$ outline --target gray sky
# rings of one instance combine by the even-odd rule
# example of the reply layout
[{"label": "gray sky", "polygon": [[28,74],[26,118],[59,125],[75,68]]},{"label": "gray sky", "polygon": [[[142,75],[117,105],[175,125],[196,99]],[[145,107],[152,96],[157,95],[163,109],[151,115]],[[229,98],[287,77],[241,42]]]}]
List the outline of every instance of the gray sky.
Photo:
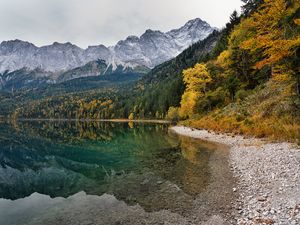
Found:
[{"label": "gray sky", "polygon": [[130,35],[140,35],[148,28],[156,30],[167,31],[171,29],[180,27],[189,20],[198,17],[205,20],[213,26],[220,28],[224,26],[233,10],[235,9],[239,11],[242,4],[240,0],[0,0],[0,42],[4,40],[19,39],[31,42],[39,46],[53,43],[54,41],[63,42],[71,42],[81,47],[85,47],[98,44],[113,45],[119,40],[123,39]]}]

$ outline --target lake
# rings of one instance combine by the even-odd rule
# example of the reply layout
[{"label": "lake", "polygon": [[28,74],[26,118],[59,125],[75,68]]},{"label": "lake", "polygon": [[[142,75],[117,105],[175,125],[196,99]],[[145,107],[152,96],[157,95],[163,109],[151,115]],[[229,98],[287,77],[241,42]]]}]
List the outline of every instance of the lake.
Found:
[{"label": "lake", "polygon": [[73,224],[197,224],[216,214],[222,215],[222,217],[230,219],[232,211],[230,203],[235,197],[233,191],[234,181],[228,163],[228,149],[224,146],[177,135],[168,129],[169,124],[138,123],[53,121],[24,121],[20,122],[0,123],[0,224],[6,225],[19,224]]}]

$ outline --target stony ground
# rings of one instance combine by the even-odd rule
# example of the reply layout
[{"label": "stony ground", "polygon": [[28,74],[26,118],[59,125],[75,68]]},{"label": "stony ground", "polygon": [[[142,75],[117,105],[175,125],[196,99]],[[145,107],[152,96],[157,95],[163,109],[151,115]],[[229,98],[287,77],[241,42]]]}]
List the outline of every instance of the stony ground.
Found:
[{"label": "stony ground", "polygon": [[222,135],[206,131],[177,126],[170,129],[179,134],[225,144],[230,147],[230,159],[231,169],[234,175],[237,179],[237,183],[233,190],[238,196],[237,201],[231,203],[236,210],[235,217],[238,225],[263,224],[280,224],[284,225],[295,224],[300,225],[300,151],[299,146],[287,143],[269,143],[263,140],[252,138],[245,138],[241,136],[236,136]]}]

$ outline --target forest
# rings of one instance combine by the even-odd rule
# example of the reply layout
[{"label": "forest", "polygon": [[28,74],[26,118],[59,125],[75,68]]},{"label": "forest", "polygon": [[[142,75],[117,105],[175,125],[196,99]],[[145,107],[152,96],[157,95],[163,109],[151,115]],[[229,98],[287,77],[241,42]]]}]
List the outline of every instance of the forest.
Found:
[{"label": "forest", "polygon": [[15,96],[4,96],[8,101],[16,101],[15,105],[5,113],[9,112],[11,118],[45,118],[88,119],[128,118],[132,119],[153,118],[174,120],[198,128],[212,129],[218,131],[254,135],[261,137],[282,138],[288,140],[299,140],[300,134],[300,2],[296,0],[243,0],[244,4],[241,14],[233,12],[230,18],[230,22],[222,30],[213,32],[208,38],[193,45],[175,58],[156,67],[140,79],[126,84],[99,88],[83,89],[78,91],[58,92],[40,97],[30,98],[31,94],[27,92],[20,93]]}]

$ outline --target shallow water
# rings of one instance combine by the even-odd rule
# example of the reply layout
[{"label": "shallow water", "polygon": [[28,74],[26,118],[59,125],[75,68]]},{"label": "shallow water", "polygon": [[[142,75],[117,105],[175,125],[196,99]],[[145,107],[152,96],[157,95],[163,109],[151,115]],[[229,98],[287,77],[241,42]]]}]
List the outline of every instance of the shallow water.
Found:
[{"label": "shallow water", "polygon": [[201,220],[209,214],[217,212],[220,206],[224,210],[223,203],[232,198],[232,180],[227,160],[228,151],[222,146],[176,135],[168,130],[168,125],[164,124],[122,123],[100,122],[73,122],[27,121],[12,124],[0,123],[0,224],[155,224],[162,222],[191,224],[190,217],[197,215],[196,220]]}]

